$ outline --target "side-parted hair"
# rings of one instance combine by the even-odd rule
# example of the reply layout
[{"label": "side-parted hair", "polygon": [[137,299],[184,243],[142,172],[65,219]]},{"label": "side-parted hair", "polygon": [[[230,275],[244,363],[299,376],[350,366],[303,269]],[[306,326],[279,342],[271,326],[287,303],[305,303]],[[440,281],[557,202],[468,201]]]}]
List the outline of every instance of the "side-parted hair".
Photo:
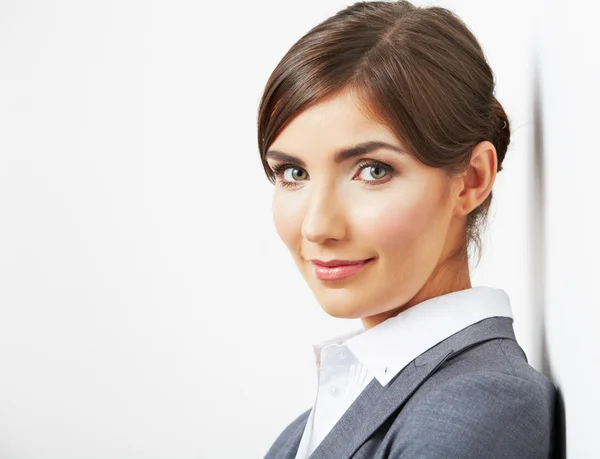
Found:
[{"label": "side-parted hair", "polygon": [[[496,149],[499,173],[510,142],[510,126],[506,113],[494,95],[495,84],[494,75],[476,38],[461,19],[451,11],[440,7],[418,7],[407,1],[359,1],[337,13],[316,26],[298,40],[281,59],[268,80],[260,102],[258,116],[258,148],[265,172],[272,183],[275,179],[264,156],[278,135],[293,118],[308,108],[332,98],[343,91],[350,90],[360,99],[365,115],[389,128],[414,157],[427,166],[444,169],[449,175],[459,174],[467,170],[474,146],[484,140],[490,141]],[[480,259],[481,251],[480,229],[486,222],[492,196],[491,191],[486,200],[468,215],[464,248],[470,242],[474,242]]]}]

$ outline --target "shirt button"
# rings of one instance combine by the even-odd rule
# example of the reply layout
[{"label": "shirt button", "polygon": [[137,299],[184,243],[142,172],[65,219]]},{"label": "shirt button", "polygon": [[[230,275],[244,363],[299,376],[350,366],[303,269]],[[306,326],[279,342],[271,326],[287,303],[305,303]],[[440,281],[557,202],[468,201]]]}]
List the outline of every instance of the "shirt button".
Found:
[{"label": "shirt button", "polygon": [[331,394],[336,397],[340,394],[340,388],[337,386],[335,385],[330,388],[330,390]]},{"label": "shirt button", "polygon": [[346,358],[346,354],[345,351],[341,350],[339,351],[338,352],[338,357],[341,361],[342,360]]}]

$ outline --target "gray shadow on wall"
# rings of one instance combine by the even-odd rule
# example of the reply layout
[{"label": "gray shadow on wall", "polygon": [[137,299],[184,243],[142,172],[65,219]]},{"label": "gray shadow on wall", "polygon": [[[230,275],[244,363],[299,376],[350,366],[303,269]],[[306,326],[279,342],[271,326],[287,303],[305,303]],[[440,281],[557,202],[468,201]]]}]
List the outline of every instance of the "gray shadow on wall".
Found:
[{"label": "gray shadow on wall", "polygon": [[[540,75],[539,70],[538,53],[535,53],[533,71],[533,202],[532,223],[533,233],[532,237],[533,259],[533,285],[534,305],[542,325],[540,332],[541,372],[553,382],[551,363],[548,358],[545,322],[545,293],[546,281],[545,277],[546,255],[545,247],[546,237],[544,222],[545,214],[545,192],[543,124]],[[550,459],[566,459],[566,429],[564,400],[561,389],[557,387],[557,394],[555,402],[555,415],[553,429],[553,445]]]}]

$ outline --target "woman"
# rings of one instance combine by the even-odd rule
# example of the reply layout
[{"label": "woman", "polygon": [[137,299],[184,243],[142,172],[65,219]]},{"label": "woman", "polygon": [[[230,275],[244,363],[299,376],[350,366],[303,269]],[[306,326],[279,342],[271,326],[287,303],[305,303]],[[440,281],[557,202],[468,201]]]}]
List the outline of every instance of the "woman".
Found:
[{"label": "woman", "polygon": [[553,384],[528,364],[525,354],[515,339],[509,298],[502,289],[471,286],[468,249],[472,243],[480,254],[480,232],[491,202],[493,184],[511,140],[508,118],[494,95],[494,76],[475,37],[458,17],[442,7],[419,8],[404,2],[357,2],[315,27],[291,47],[271,75],[260,103],[258,125],[259,150],[266,173],[275,185],[273,215],[276,229],[323,309],[336,318],[361,318],[364,329],[315,346],[319,379],[315,404],[285,428],[266,454],[267,459],[384,458],[547,458],[551,454],[555,391]]}]

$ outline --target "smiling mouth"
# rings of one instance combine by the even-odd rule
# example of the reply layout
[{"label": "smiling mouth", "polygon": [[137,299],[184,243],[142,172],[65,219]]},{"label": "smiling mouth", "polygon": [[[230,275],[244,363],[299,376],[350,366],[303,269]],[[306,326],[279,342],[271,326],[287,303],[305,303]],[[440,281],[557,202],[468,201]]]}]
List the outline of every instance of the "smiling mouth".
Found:
[{"label": "smiling mouth", "polygon": [[344,279],[353,275],[361,271],[375,259],[371,258],[357,262],[353,261],[345,264],[339,264],[331,266],[326,266],[315,262],[311,262],[313,268],[312,269],[313,273],[318,280],[326,281]]}]

